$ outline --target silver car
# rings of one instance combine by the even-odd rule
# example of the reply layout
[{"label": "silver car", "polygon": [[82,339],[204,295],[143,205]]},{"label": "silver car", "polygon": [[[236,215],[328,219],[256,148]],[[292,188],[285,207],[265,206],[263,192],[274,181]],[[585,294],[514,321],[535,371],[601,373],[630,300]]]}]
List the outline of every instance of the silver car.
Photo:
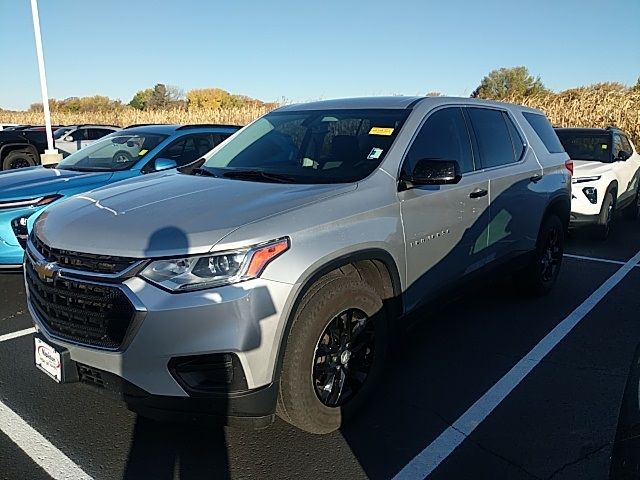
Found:
[{"label": "silver car", "polygon": [[271,423],[276,412],[286,421],[308,432],[325,433],[335,430],[363,404],[381,375],[389,338],[406,325],[406,313],[497,267],[508,268],[531,293],[544,294],[554,285],[561,265],[565,232],[569,220],[572,165],[543,113],[515,105],[459,98],[383,97],[326,101],[279,108],[254,122],[211,151],[191,172],[153,174],[74,197],[52,206],[38,219],[29,238],[25,265],[28,305],[36,327],[36,366],[59,382],[82,382],[119,394],[135,412],[155,418],[222,418],[227,422]]}]

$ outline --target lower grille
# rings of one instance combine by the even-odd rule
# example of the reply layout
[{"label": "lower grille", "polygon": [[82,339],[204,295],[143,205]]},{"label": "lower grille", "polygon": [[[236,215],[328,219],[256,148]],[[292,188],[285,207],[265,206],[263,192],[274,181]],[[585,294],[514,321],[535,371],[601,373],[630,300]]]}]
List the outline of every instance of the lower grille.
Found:
[{"label": "lower grille", "polygon": [[26,217],[20,217],[11,221],[11,226],[15,236],[19,243],[22,248],[26,250],[27,238],[28,238],[27,219]]},{"label": "lower grille", "polygon": [[55,276],[52,280],[46,281],[40,278],[30,262],[26,262],[25,275],[30,297],[30,301],[38,316],[52,334],[64,340],[110,349],[120,348],[135,314],[135,310],[123,292],[115,287],[93,284],[82,281]]},{"label": "lower grille", "polygon": [[105,388],[105,383],[101,371],[82,364],[78,364],[78,372],[80,381],[91,384],[99,388]]}]

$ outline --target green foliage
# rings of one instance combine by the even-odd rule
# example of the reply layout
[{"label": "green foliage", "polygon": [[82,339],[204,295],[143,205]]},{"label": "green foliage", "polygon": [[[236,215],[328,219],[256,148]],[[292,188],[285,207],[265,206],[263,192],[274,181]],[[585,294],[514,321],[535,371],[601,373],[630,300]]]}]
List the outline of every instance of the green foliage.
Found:
[{"label": "green foliage", "polygon": [[[49,99],[49,107],[52,112],[73,113],[80,113],[103,112],[117,110],[123,107],[120,100],[113,100],[105,96],[97,95],[85,97],[70,97],[63,100]],[[43,108],[42,103],[34,103],[30,105],[29,111],[36,112],[42,112]]]},{"label": "green foliage", "polygon": [[527,68],[523,66],[509,68],[502,68],[492,71],[486,76],[482,80],[480,84],[470,96],[474,98],[486,98],[499,100],[516,97],[525,97],[544,93],[548,91],[544,86],[539,76],[537,77],[530,75]]},{"label": "green foliage", "polygon": [[129,103],[129,107],[130,106],[139,110],[145,110],[153,94],[153,89],[149,88],[147,89],[138,91]]},{"label": "green foliage", "polygon": [[220,88],[206,88],[204,89],[196,89],[192,90],[187,93],[187,100],[188,108],[215,110],[222,109],[238,108],[245,106],[261,106],[265,103],[246,96],[232,94]]},{"label": "green foliage", "polygon": [[181,89],[174,86],[158,83],[152,88],[148,88],[137,92],[129,103],[130,106],[139,110],[151,110],[171,108],[185,108],[184,95]]}]

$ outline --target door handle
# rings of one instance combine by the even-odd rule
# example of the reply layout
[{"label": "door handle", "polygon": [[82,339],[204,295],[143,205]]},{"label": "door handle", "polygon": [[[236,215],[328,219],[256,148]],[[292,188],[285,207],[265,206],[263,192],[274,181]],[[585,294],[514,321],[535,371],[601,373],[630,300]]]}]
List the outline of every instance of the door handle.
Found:
[{"label": "door handle", "polygon": [[478,198],[486,196],[488,193],[488,189],[477,188],[470,192],[469,197],[472,198]]},{"label": "door handle", "polygon": [[543,174],[537,174],[530,177],[530,181],[534,183],[536,183],[540,181],[543,177]]}]

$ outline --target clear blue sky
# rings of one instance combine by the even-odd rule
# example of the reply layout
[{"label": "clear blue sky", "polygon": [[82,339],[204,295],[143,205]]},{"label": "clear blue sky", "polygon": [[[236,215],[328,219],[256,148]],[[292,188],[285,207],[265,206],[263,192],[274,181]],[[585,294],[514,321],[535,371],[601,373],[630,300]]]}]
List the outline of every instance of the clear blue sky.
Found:
[{"label": "clear blue sky", "polygon": [[[136,91],[159,83],[173,84],[184,88],[217,87],[269,101],[285,98],[296,101],[352,96],[391,94],[413,95],[436,91],[451,95],[469,95],[484,75],[496,67],[525,65],[551,89],[558,90],[601,81],[635,82],[640,72],[640,0],[534,0],[526,3],[518,0],[384,0],[324,0],[316,3],[303,0],[103,0],[39,0],[40,12],[50,96],[56,98],[102,94],[128,102]],[[0,108],[22,109],[39,99],[38,77],[29,0],[0,0]]]}]

